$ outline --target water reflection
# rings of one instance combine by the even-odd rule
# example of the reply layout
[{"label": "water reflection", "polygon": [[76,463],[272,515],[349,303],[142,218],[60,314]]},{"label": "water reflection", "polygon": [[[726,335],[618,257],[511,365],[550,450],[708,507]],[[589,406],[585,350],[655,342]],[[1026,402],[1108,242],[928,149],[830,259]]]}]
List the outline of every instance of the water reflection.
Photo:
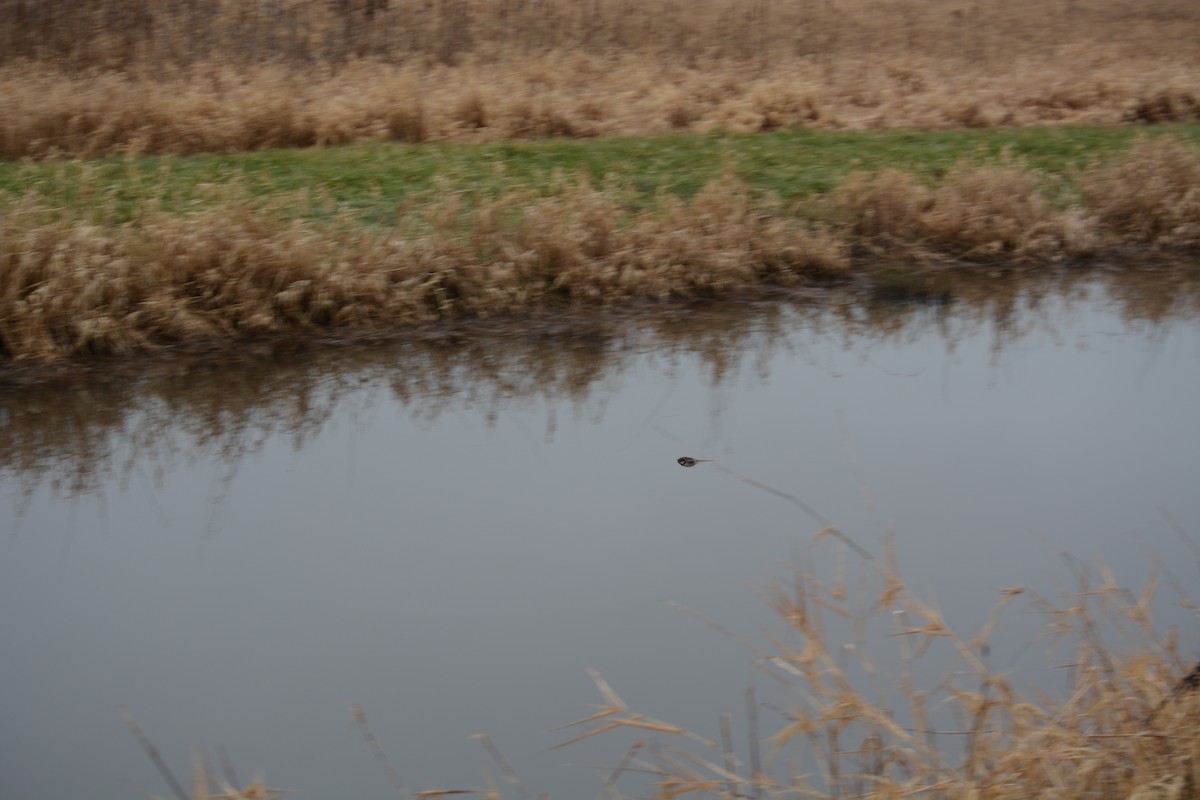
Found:
[{"label": "water reflection", "polygon": [[[942,599],[950,624],[977,630],[1002,585],[1056,586],[1059,549],[1110,561],[1121,579],[1139,582],[1157,551],[1180,586],[1193,566],[1155,510],[1161,508],[1189,532],[1199,525],[1196,409],[1200,401],[1200,293],[1195,271],[1165,269],[1119,276],[1096,272],[1017,281],[981,275],[894,282],[871,297],[833,292],[792,301],[688,308],[675,313],[472,327],[382,343],[201,364],[161,362],[139,376],[0,391],[0,487],[5,493],[0,584],[4,688],[0,695],[0,795],[117,798],[160,785],[114,708],[127,705],[178,772],[186,772],[191,746],[225,744],[243,775],[265,767],[268,781],[315,796],[390,797],[390,788],[355,729],[349,705],[360,702],[410,788],[477,786],[488,759],[465,740],[487,729],[533,790],[564,798],[598,791],[605,773],[585,764],[613,767],[628,744],[594,741],[585,753],[544,750],[561,739],[550,728],[584,714],[595,693],[585,669],[595,666],[636,710],[706,732],[757,675],[750,657],[662,604],[676,600],[747,636],[773,624],[754,591],[780,562],[807,558],[815,526],[792,505],[707,467],[680,469],[676,457],[710,458],[803,500],[877,555],[889,530],[913,585]],[[1025,646],[1040,622],[1026,618],[1025,628],[993,640],[997,665],[1048,667]],[[809,568],[836,583],[839,552]]]},{"label": "water reflection", "polygon": [[292,352],[286,358],[252,353],[216,361],[157,364],[150,374],[130,379],[98,376],[65,386],[13,388],[0,393],[0,479],[19,485],[25,495],[40,485],[63,497],[86,493],[113,479],[127,482],[136,465],[160,474],[178,464],[215,454],[235,471],[237,462],[275,436],[285,436],[299,450],[338,413],[353,420],[375,408],[381,387],[414,418],[432,424],[444,413],[461,410],[479,413],[490,426],[505,407],[537,398],[546,402],[545,438],[555,435],[557,402],[603,407],[603,399],[643,355],[668,376],[681,360],[694,358],[702,364],[710,387],[717,388],[748,365],[761,380],[769,380],[769,363],[779,351],[802,352],[808,344],[796,333],[807,330],[838,338],[846,351],[869,350],[869,343],[910,343],[936,329],[948,353],[962,340],[986,333],[994,355],[1038,329],[1052,334],[1070,323],[1062,314],[1092,302],[1114,307],[1131,331],[1150,327],[1163,332],[1173,321],[1191,323],[1200,312],[1200,271],[1180,267],[1147,272],[1073,272],[1015,280],[987,274],[897,278],[896,283],[881,282],[869,297],[835,292],[786,303],[727,304],[639,316],[608,315],[587,321],[546,319],[519,326],[475,326],[373,346]]}]

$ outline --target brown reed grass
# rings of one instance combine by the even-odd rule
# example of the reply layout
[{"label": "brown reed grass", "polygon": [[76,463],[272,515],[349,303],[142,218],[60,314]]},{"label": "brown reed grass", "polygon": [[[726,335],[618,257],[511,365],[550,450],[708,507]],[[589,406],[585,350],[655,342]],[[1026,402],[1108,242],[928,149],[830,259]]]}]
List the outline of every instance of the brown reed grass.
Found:
[{"label": "brown reed grass", "polygon": [[1095,173],[1084,187],[1103,227],[1117,237],[1155,244],[1195,246],[1200,243],[1200,162],[1193,151],[1171,139],[1141,141],[1126,160]]},{"label": "brown reed grass", "polygon": [[293,198],[252,199],[234,183],[220,190],[219,204],[190,213],[166,213],[153,197],[118,219],[112,197],[79,211],[52,207],[32,195],[0,201],[0,360],[10,362],[86,361],[135,355],[179,344],[230,344],[269,334],[368,331],[455,319],[526,315],[537,311],[748,295],[838,278],[885,259],[894,264],[979,263],[1006,265],[1073,260],[1125,246],[1193,247],[1200,243],[1200,157],[1194,148],[1171,140],[1148,140],[1135,146],[1123,160],[1093,168],[1079,179],[1084,196],[1062,208],[1042,194],[1039,177],[1017,162],[955,168],[931,186],[899,171],[855,177],[824,200],[792,210],[771,196],[757,196],[728,171],[688,201],[662,195],[650,208],[637,208],[635,195],[621,185],[562,179],[538,192],[514,191],[469,207],[453,192],[427,207],[401,214],[395,227],[383,232],[336,214],[322,223],[290,217]]},{"label": "brown reed grass", "polygon": [[[579,730],[564,745],[617,731],[637,736],[605,786],[612,787],[626,770],[650,774],[654,798],[673,798],[695,793],[724,798],[746,797],[975,798],[982,800],[1053,797],[1177,800],[1194,797],[1200,782],[1200,664],[1193,667],[1181,653],[1176,632],[1157,631],[1149,619],[1155,578],[1136,594],[1118,586],[1105,568],[1097,575],[1075,563],[1080,589],[1061,605],[1017,587],[1002,589],[991,617],[971,636],[952,631],[937,608],[921,599],[900,577],[891,547],[884,560],[871,562],[879,585],[872,597],[853,597],[840,570],[829,582],[819,579],[810,567],[771,593],[771,605],[785,624],[785,632],[755,655],[762,670],[789,689],[793,700],[780,727],[762,741],[769,751],[765,760],[760,756],[758,710],[753,692],[747,693],[748,760],[734,753],[729,714],[722,717],[720,741],[634,712],[598,674],[592,673],[603,699],[597,712],[568,726]],[[1007,608],[1027,598],[1045,618],[1049,650],[1061,650],[1072,681],[1061,697],[1019,687],[1011,677],[990,667],[989,643]],[[1130,650],[1109,648],[1102,633],[1115,627],[1138,641]],[[788,760],[793,766],[785,778],[765,774],[763,764]],[[933,654],[950,655],[950,673],[929,664]],[[879,655],[878,640],[891,639],[895,654]],[[882,664],[899,665],[888,674]]]},{"label": "brown reed grass", "polygon": [[0,0],[0,86],[4,86],[5,114],[0,117],[0,156],[41,158],[121,153],[186,153],[329,144],[369,139],[478,141],[510,137],[649,135],[674,130],[754,131],[796,126],[832,128],[941,128],[1058,123],[1162,122],[1200,119],[1200,7],[1189,0],[1069,0],[996,4],[939,0],[916,3],[852,0],[825,3],[703,0],[682,4],[666,0],[431,0],[424,2],[274,0],[252,3],[103,0],[97,3]]},{"label": "brown reed grass", "polygon": [[851,231],[887,253],[905,249],[911,256],[957,260],[1010,258],[1051,261],[1092,255],[1099,245],[1098,229],[1086,210],[1078,208],[1054,209],[1039,187],[1035,174],[1013,165],[980,167],[956,168],[936,187],[926,188],[911,174],[889,169],[877,175],[858,175],[837,190],[837,205],[850,215]]},{"label": "brown reed grass", "polygon": [[[627,771],[649,776],[651,797],[666,800],[694,794],[722,798],[879,798],[919,797],[991,800],[1068,797],[1084,800],[1190,800],[1200,788],[1200,664],[1192,665],[1182,654],[1177,631],[1160,631],[1151,620],[1158,582],[1152,574],[1138,593],[1118,585],[1107,567],[1094,570],[1067,556],[1079,587],[1060,604],[1019,587],[1003,588],[989,618],[970,636],[952,630],[937,607],[925,601],[900,576],[894,547],[889,544],[882,560],[868,560],[875,582],[872,596],[854,597],[844,567],[824,582],[812,567],[796,570],[789,583],[776,585],[768,600],[785,627],[766,648],[755,648],[759,668],[790,691],[791,706],[772,709],[784,716],[782,726],[763,739],[755,689],[746,691],[747,758],[739,757],[734,747],[732,714],[722,714],[718,739],[634,711],[596,670],[588,670],[603,699],[593,713],[562,728],[575,730],[559,748],[617,732],[637,736],[607,778],[603,792],[618,798],[617,783]],[[1063,660],[1070,677],[1068,689],[1056,697],[1039,688],[1022,689],[1012,677],[991,667],[990,643],[1010,607],[1027,599],[1045,621],[1045,648]],[[226,779],[219,779],[202,755],[194,759],[194,798],[275,799],[290,792],[267,788],[260,777],[241,791],[224,754]],[[134,735],[179,800],[188,800],[181,783],[127,710],[120,709]],[[364,739],[400,796],[409,796],[359,705],[351,708]],[[520,797],[529,796],[516,771],[485,733],[478,736],[481,742]],[[487,789],[429,789],[418,796],[473,795],[501,798],[496,782]],[[940,667],[932,684],[928,663],[949,654],[950,670]],[[1111,633],[1134,641],[1132,648],[1117,649],[1105,643]],[[896,653],[881,656],[876,647],[880,638],[890,640]],[[1184,607],[1197,607],[1180,586],[1174,586]],[[786,776],[774,765],[787,760]]]},{"label": "brown reed grass", "polygon": [[[823,582],[812,568],[796,570],[790,583],[775,586],[769,603],[784,624],[784,632],[755,654],[760,668],[790,691],[791,706],[772,709],[784,716],[782,726],[763,739],[754,687],[746,692],[747,758],[739,757],[734,745],[732,714],[722,714],[716,739],[634,711],[596,670],[588,670],[603,699],[593,713],[562,728],[575,730],[559,748],[622,732],[637,736],[605,781],[604,792],[615,798],[624,773],[640,773],[656,800],[666,800],[695,794],[720,798],[974,798],[986,800],[1068,797],[1084,800],[1190,800],[1200,786],[1200,664],[1191,665],[1182,654],[1177,631],[1158,631],[1150,616],[1158,585],[1153,574],[1137,594],[1117,584],[1106,567],[1095,571],[1068,557],[1079,586],[1062,605],[1018,587],[1003,588],[989,618],[970,637],[952,630],[937,607],[921,599],[900,575],[891,545],[882,560],[870,560],[877,583],[872,597],[854,597],[843,570]],[[1045,620],[1047,650],[1061,651],[1070,677],[1068,689],[1056,697],[1038,689],[1022,689],[1012,677],[991,667],[990,643],[1008,608],[1028,598]],[[222,751],[226,777],[222,781],[201,754],[194,759],[194,799],[275,800],[290,792],[267,788],[261,777],[241,790]],[[136,738],[179,800],[189,800],[180,781],[127,710],[120,709]],[[366,743],[400,795],[410,796],[359,706],[351,709]],[[515,769],[485,733],[479,739],[519,797],[529,796]],[[488,789],[428,789],[417,796],[476,795],[500,799],[499,785],[488,776]],[[1116,631],[1135,640],[1135,646],[1121,651],[1106,644],[1105,635]],[[950,669],[940,668],[931,685],[928,662],[950,653]],[[881,656],[876,648],[878,638],[890,639],[896,653]],[[1195,603],[1176,586],[1187,608]]]},{"label": "brown reed grass", "polygon": [[631,214],[615,189],[597,189],[584,182],[566,185],[549,200],[513,192],[466,212],[452,195],[382,233],[336,220],[328,225],[286,220],[280,211],[244,200],[186,216],[174,216],[148,208],[131,222],[106,225],[49,208],[30,198],[8,203],[0,213],[0,352],[6,360],[88,359],[128,355],[178,343],[239,340],[270,333],[422,324],[448,318],[522,314],[544,308],[723,296],[845,271],[844,248],[822,230],[785,213],[774,203],[752,202],[747,188],[727,175],[709,186],[689,203],[666,199],[661,210]]}]

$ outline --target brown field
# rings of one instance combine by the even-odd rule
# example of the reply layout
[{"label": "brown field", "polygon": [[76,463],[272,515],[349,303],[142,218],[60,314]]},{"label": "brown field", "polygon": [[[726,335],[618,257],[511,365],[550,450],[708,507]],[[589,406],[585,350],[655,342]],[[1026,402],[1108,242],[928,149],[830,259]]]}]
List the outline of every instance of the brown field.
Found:
[{"label": "brown field", "polygon": [[1012,0],[691,0],[240,0],[97,0],[0,0],[0,76],[5,112],[0,118],[0,156],[41,158],[120,153],[230,151],[267,147],[336,144],[365,139],[478,141],[509,137],[646,135],[675,130],[755,131],[790,126],[837,128],[941,128],[1066,123],[1108,124],[1200,119],[1200,5],[1192,0]]}]

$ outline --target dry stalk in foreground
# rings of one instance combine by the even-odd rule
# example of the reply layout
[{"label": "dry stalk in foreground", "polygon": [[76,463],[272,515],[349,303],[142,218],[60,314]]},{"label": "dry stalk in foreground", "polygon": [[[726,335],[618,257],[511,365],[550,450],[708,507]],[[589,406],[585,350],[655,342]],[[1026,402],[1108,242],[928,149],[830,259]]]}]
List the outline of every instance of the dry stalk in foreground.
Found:
[{"label": "dry stalk in foreground", "polygon": [[[1164,637],[1151,626],[1148,610],[1155,587],[1152,579],[1137,597],[1115,585],[1104,569],[1098,586],[1088,571],[1080,571],[1080,592],[1063,608],[1034,595],[1034,606],[1045,616],[1054,644],[1069,646],[1072,687],[1065,699],[1026,693],[989,666],[989,642],[1005,608],[1027,593],[1018,588],[1004,589],[991,617],[970,639],[951,631],[936,608],[919,599],[898,575],[893,551],[879,570],[880,588],[868,606],[856,605],[841,585],[825,585],[810,573],[796,573],[791,587],[778,587],[771,597],[774,609],[787,623],[787,634],[758,655],[761,668],[793,693],[793,706],[781,710],[785,723],[768,739],[767,776],[758,764],[757,740],[752,740],[750,765],[739,760],[732,747],[728,719],[722,719],[721,743],[632,711],[597,673],[592,675],[605,701],[597,713],[568,725],[583,728],[566,745],[616,730],[628,730],[638,737],[605,786],[612,790],[621,774],[632,769],[651,773],[655,798],[672,798],[695,792],[720,797],[967,797],[991,800],[1052,797],[1187,800],[1200,789],[1200,664],[1188,674],[1174,632]],[[869,632],[889,629],[897,652],[887,660],[900,666],[893,676],[885,676],[868,646]],[[1099,632],[1111,625],[1140,635],[1142,645],[1127,653],[1106,648]],[[930,690],[924,659],[949,655],[953,667]],[[848,621],[854,641],[849,648],[832,633],[824,615]],[[758,708],[751,705],[749,731],[756,737]],[[847,664],[846,653],[852,652],[858,663]]]},{"label": "dry stalk in foreground", "polygon": [[[222,746],[218,750],[225,774],[223,779],[216,775],[209,761],[197,752],[193,760],[193,794],[191,800],[279,800],[292,792],[285,790],[268,788],[260,775],[242,789],[235,788],[237,782],[227,754]],[[189,800],[179,781],[161,755],[158,749],[143,731],[130,711],[121,706],[119,711],[135,738],[151,760],[178,800]]]}]

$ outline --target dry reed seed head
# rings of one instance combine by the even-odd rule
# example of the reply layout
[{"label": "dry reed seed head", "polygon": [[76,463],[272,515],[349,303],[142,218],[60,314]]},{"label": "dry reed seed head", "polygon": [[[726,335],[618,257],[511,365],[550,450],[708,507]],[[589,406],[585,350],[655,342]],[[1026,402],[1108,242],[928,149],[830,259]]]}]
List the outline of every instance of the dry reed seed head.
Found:
[{"label": "dry reed seed head", "polygon": [[[1148,665],[1161,666],[1168,654],[1156,649],[1151,657],[1143,649],[1129,658],[1096,650],[1083,630],[1076,692],[1063,704],[1044,708],[1023,699],[1005,679],[981,672],[989,694],[956,688],[957,678],[942,681],[936,693],[944,696],[938,704],[949,707],[968,726],[972,736],[959,764],[949,750],[936,749],[921,733],[931,724],[923,710],[931,701],[920,690],[906,689],[916,726],[914,731],[894,723],[895,711],[874,704],[846,684],[828,642],[819,637],[819,630],[807,625],[804,652],[780,649],[781,656],[768,660],[794,681],[805,706],[792,711],[786,724],[773,738],[775,755],[802,737],[808,747],[835,765],[840,757],[839,735],[853,723],[878,733],[878,744],[861,750],[887,750],[886,775],[898,795],[935,790],[959,796],[1002,798],[1055,796],[1065,787],[1084,796],[1124,796],[1151,781],[1178,781],[1178,768],[1200,732],[1200,718],[1189,721],[1184,746],[1162,753],[1161,746],[1171,740],[1144,737],[1145,718],[1140,705],[1130,714],[1130,698],[1162,684]],[[797,591],[800,601],[783,591],[775,591],[776,608],[786,614],[805,605],[804,596],[820,601],[823,588],[809,582]],[[837,792],[837,766],[826,771],[826,789]],[[1161,779],[1162,767],[1175,768]],[[895,589],[895,575],[886,580]]]}]

